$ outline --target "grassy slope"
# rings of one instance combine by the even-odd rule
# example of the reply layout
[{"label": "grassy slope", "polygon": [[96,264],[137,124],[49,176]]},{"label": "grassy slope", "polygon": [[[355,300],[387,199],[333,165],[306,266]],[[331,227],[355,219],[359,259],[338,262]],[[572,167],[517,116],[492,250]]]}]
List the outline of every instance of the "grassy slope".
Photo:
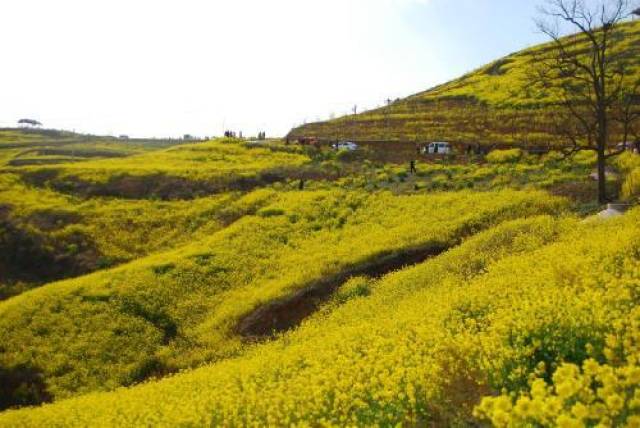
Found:
[{"label": "grassy slope", "polygon": [[[638,337],[637,318],[633,308],[637,305],[639,214],[636,210],[625,218],[593,226],[545,217],[522,220],[502,225],[468,240],[462,246],[423,264],[344,291],[340,300],[296,331],[240,357],[161,381],[107,394],[93,394],[34,410],[10,411],[0,415],[0,426],[55,424],[74,426],[91,425],[156,425],[160,426],[228,424],[233,425],[285,425],[296,423],[358,424],[469,424],[472,407],[480,398],[504,387],[511,392],[527,391],[529,376],[536,373],[548,379],[561,362],[580,362],[590,356],[613,367],[635,355],[634,339],[616,349],[615,337]],[[605,405],[591,416],[597,422],[601,417],[617,426],[629,411]],[[639,383],[630,383],[622,389],[623,403],[629,403]],[[554,426],[565,402],[561,398],[549,411],[555,415],[546,423]],[[588,406],[602,406],[612,392],[608,390],[591,399]],[[567,398],[568,410],[576,399]]]},{"label": "grassy slope", "polygon": [[[314,136],[323,139],[348,139],[364,141],[399,141],[418,142],[442,140],[456,142],[494,144],[522,144],[536,146],[545,146],[556,139],[549,118],[554,113],[550,106],[554,99],[553,94],[545,91],[539,86],[531,84],[526,72],[531,68],[535,52],[544,49],[543,45],[509,55],[455,80],[395,102],[389,106],[362,113],[355,116],[347,116],[328,121],[304,125],[291,131],[290,138]],[[627,73],[640,75],[640,69],[637,60],[640,56],[640,21],[623,25],[624,41],[620,48],[636,53],[634,67]]]},{"label": "grassy slope", "polygon": [[260,305],[304,287],[320,279],[388,255],[416,248],[431,250],[453,245],[463,236],[509,218],[559,210],[563,203],[540,192],[520,192],[508,191],[489,193],[456,192],[433,195],[395,196],[385,193],[330,191],[280,193],[270,205],[201,241],[166,253],[154,255],[115,269],[45,286],[0,303],[0,364],[5,367],[25,365],[42,372],[49,392],[59,398],[99,389],[108,389],[233,354],[244,349],[234,329],[241,317]]},{"label": "grassy slope", "polygon": [[[34,411],[9,412],[0,416],[0,424],[14,425],[17,418],[36,425],[53,416],[66,424],[100,423],[109,424],[248,422],[282,424],[289,420],[312,421],[322,417],[342,425],[347,417],[364,425],[404,420],[466,421],[481,396],[505,386],[514,391],[526,389],[525,379],[537,358],[574,361],[584,356],[586,330],[601,353],[603,332],[628,309],[616,306],[625,295],[600,300],[596,290],[585,295],[590,305],[612,313],[591,323],[589,307],[573,304],[575,312],[565,314],[540,294],[571,299],[574,287],[596,287],[610,275],[631,275],[637,229],[632,219],[591,232],[570,219],[537,218],[504,225],[470,240],[449,253],[384,279],[356,278],[344,285],[323,309],[298,330],[270,344],[252,346],[243,342],[235,329],[241,319],[256,308],[342,272],[413,248],[436,249],[457,244],[464,237],[513,218],[564,211],[565,203],[534,188],[579,179],[592,167],[587,157],[576,164],[549,158],[480,165],[419,165],[419,174],[409,178],[402,167],[363,165],[358,173],[333,183],[307,183],[312,190],[300,192],[288,184],[243,195],[228,194],[189,201],[127,200],[107,198],[80,198],[44,187],[29,187],[20,178],[22,170],[42,171],[52,167],[6,167],[0,177],[0,203],[10,204],[14,219],[36,227],[42,214],[62,210],[81,219],[46,232],[55,240],[74,227],[82,229],[105,254],[122,255],[122,261],[139,258],[127,265],[48,285],[0,303],[0,379],[8,372],[29,373],[52,398],[59,399],[128,385],[177,370],[220,361],[203,369],[107,395],[90,395]],[[215,142],[146,153],[121,159],[93,160],[59,166],[63,178],[71,170],[97,182],[134,167],[141,171],[174,170],[188,179],[219,174],[215,168],[192,171],[201,155],[215,163],[217,155],[225,156],[235,171],[253,173],[271,165],[269,155],[298,169],[309,159],[288,151],[249,148]],[[538,312],[552,314],[571,327],[549,335],[551,341],[532,351],[530,329],[549,329],[545,324],[519,325],[520,320],[541,320]],[[599,252],[610,252],[615,271],[601,270],[596,262]],[[581,285],[581,268],[594,273],[596,284]],[[341,167],[334,159],[326,159],[321,167]],[[148,406],[160,399],[175,406]],[[470,187],[491,191],[448,191]],[[580,253],[591,254],[584,265],[579,260]],[[408,194],[396,197],[380,188]],[[553,264],[554,258],[564,260],[568,266]],[[562,237],[558,248],[546,246]],[[512,343],[513,331],[524,335]],[[526,191],[497,190],[515,186]],[[149,246],[138,244],[148,236]]]},{"label": "grassy slope", "polygon": [[298,174],[304,174],[303,167],[310,159],[297,148],[275,147],[271,145],[252,146],[236,140],[221,139],[214,141],[186,144],[159,150],[146,149],[126,153],[121,156],[104,156],[100,159],[88,158],[73,161],[57,158],[52,161],[40,155],[34,160],[52,164],[17,163],[21,158],[11,160],[4,171],[18,174],[31,185],[42,187],[50,187],[60,192],[85,197],[105,196],[132,199],[157,198],[168,200],[191,199],[228,191],[244,191],[287,179]]},{"label": "grassy slope", "polygon": [[[159,201],[147,184],[161,183],[165,188],[172,188],[171,183],[162,183],[160,177],[166,174],[182,175],[185,194],[198,194],[190,186],[203,175],[227,181],[232,171],[250,176],[264,170],[285,165],[295,168],[309,159],[302,155],[265,149],[251,149],[238,145],[213,142],[165,148],[167,142],[152,140],[137,140],[121,141],[105,137],[86,136],[58,131],[19,130],[0,130],[0,285],[0,299],[52,280],[78,275],[124,262],[159,251],[174,248],[221,229],[246,214],[255,212],[266,199],[255,197],[255,203],[245,204],[240,191],[199,198],[195,201]],[[107,182],[122,175],[136,174],[146,178],[141,182],[120,182],[120,189],[138,197],[126,200],[110,198],[86,198],[82,192],[75,192],[71,177],[90,182]],[[51,150],[75,153],[61,164],[15,166],[10,162],[28,159],[49,162]],[[50,177],[47,181],[27,180],[30,175]],[[59,193],[56,184],[69,192]]]},{"label": "grassy slope", "polygon": [[165,174],[194,180],[208,178],[219,178],[240,173],[249,175],[258,171],[270,169],[283,165],[295,167],[307,162],[306,156],[284,152],[275,152],[268,149],[258,148],[251,150],[233,142],[223,142],[213,141],[203,143],[185,144],[163,150],[144,153],[124,159],[103,159],[65,165],[61,167],[63,176],[76,176],[82,179],[95,182],[104,182],[108,180],[114,175],[121,174],[142,175]]},{"label": "grassy slope", "polygon": [[15,174],[0,174],[0,206],[4,207],[5,216],[0,221],[0,247],[3,251],[0,268],[5,274],[0,281],[0,297],[5,297],[52,280],[87,273],[97,269],[109,267],[157,252],[177,247],[219,230],[246,214],[255,212],[261,205],[268,202],[268,194],[264,198],[254,197],[254,202],[246,204],[242,194],[231,193],[203,198],[193,201],[126,200],[107,198],[84,199],[55,192],[49,189],[26,186]]}]

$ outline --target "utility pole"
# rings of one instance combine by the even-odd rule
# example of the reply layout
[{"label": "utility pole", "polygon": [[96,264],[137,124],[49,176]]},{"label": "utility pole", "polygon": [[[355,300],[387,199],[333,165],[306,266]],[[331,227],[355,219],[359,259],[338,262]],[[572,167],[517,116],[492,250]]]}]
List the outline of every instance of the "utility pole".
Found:
[{"label": "utility pole", "polygon": [[352,128],[352,138],[350,139],[355,140],[356,138],[356,121],[357,109],[357,105],[354,105],[352,111],[353,111]]},{"label": "utility pole", "polygon": [[390,106],[392,102],[391,98],[387,98],[386,101],[386,107],[384,110],[384,120],[385,134],[385,138],[390,141],[391,140],[390,129],[390,124],[389,120],[390,112]]}]

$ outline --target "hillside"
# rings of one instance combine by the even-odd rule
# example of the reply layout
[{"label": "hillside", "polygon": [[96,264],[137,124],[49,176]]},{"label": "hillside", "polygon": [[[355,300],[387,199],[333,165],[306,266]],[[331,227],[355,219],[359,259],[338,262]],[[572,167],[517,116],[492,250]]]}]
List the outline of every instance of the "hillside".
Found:
[{"label": "hillside", "polygon": [[[421,164],[410,181],[404,167],[363,162],[331,152],[320,152],[274,143],[260,145],[225,139],[199,143],[121,141],[96,137],[93,141],[83,136],[74,136],[75,140],[43,139],[41,134],[13,130],[1,132],[0,163],[0,225],[4,232],[0,237],[0,300],[54,280],[72,277],[115,266],[158,251],[170,249],[228,226],[263,207],[272,199],[259,191],[264,188],[279,191],[297,189],[302,179],[308,189],[366,191],[390,190],[394,193],[465,190],[488,191],[507,189],[545,189],[557,195],[570,196],[588,211],[593,184],[587,179],[594,160],[584,155],[579,162],[568,162],[552,156],[547,159],[524,159],[519,163],[469,164],[465,165]],[[39,134],[38,140],[29,140]]]},{"label": "hillside", "polygon": [[[530,73],[536,54],[548,48],[548,45],[541,45],[506,56],[452,81],[406,98],[397,100],[384,107],[323,122],[311,123],[292,129],[288,135],[289,139],[316,137],[322,141],[349,140],[361,142],[389,142],[422,143],[432,141],[443,141],[493,147],[516,145],[533,148],[543,148],[566,143],[559,138],[553,119],[557,97],[537,83],[532,83]],[[628,68],[627,75],[640,77],[640,21],[623,24],[621,28],[623,41],[619,46],[633,60]],[[579,52],[582,48],[579,40],[574,48]]]},{"label": "hillside", "polygon": [[[0,426],[273,425],[384,425],[407,424],[464,425],[522,417],[508,412],[517,397],[529,398],[530,380],[537,376],[552,385],[558,371],[593,363],[619,377],[635,368],[633,342],[639,233],[637,209],[616,221],[584,223],[581,218],[599,209],[592,201],[594,156],[584,152],[570,160],[553,153],[538,157],[515,150],[495,152],[479,163],[421,162],[412,175],[405,166],[372,162],[352,153],[288,145],[274,140],[258,144],[232,139],[174,144],[97,139],[58,140],[7,129],[0,150]],[[621,156],[618,174],[607,184],[635,201],[634,175],[640,168],[636,155]],[[631,382],[620,393],[628,410],[639,382]],[[52,163],[49,150],[72,151]],[[595,409],[608,397],[584,402]],[[625,419],[625,413],[605,412],[606,417]],[[28,157],[34,162],[13,162]]]},{"label": "hillside", "polygon": [[[163,153],[174,153],[171,148],[181,143],[177,140],[118,140],[113,138],[88,136],[58,131],[22,130],[0,130],[0,247],[0,300],[53,280],[76,276],[117,265],[148,254],[186,242],[200,234],[210,233],[231,223],[246,213],[255,211],[260,204],[240,202],[243,195],[237,191],[222,192],[218,189],[204,188],[202,182],[183,179],[181,188],[175,184],[178,180],[161,164]],[[176,156],[165,163],[173,166],[170,171],[193,171],[209,159],[187,163],[186,156]],[[214,146],[221,149],[217,156],[231,161],[228,151],[222,151],[226,146]],[[188,144],[180,144],[178,153],[190,153]],[[276,156],[278,162],[296,159]],[[199,151],[192,158],[202,157],[207,151]],[[237,156],[250,150],[235,149]],[[207,196],[192,202],[193,195]],[[174,202],[160,200],[162,195]],[[251,172],[247,169],[244,174],[250,178]],[[121,169],[113,169],[114,161]]]},{"label": "hillside", "polygon": [[[511,418],[516,426],[528,422],[573,418],[571,408],[578,401],[592,421],[606,416],[616,426],[625,419],[638,384],[630,375],[638,370],[635,362],[638,318],[635,296],[638,267],[638,212],[627,218],[592,227],[569,218],[556,220],[545,216],[505,223],[476,235],[453,250],[417,266],[377,279],[358,277],[350,280],[323,310],[295,331],[229,360],[173,376],[168,379],[110,393],[92,394],[38,409],[10,411],[0,415],[1,426],[56,424],[68,426],[103,425],[274,425],[326,423],[331,425],[412,424],[466,425],[471,423],[473,405],[490,396],[474,414],[495,419],[496,426]],[[581,365],[585,373],[608,374],[608,390],[596,397],[567,395],[562,383],[582,375]],[[78,282],[49,291],[58,295],[72,293],[77,304],[112,304],[103,286],[99,292],[88,284],[73,294]],[[532,410],[513,409],[507,396],[496,398],[492,391],[505,391],[526,398],[533,378],[557,384],[542,395],[534,382]],[[41,293],[2,305],[3,319],[28,319],[14,314],[30,299],[44,301]],[[117,354],[81,351],[73,341],[66,346],[67,354],[124,357],[120,340]],[[127,332],[144,331],[152,327],[131,318],[126,320]],[[620,407],[601,407],[614,395],[622,400]],[[149,340],[158,335],[149,329]],[[41,330],[50,323],[39,322]]]}]

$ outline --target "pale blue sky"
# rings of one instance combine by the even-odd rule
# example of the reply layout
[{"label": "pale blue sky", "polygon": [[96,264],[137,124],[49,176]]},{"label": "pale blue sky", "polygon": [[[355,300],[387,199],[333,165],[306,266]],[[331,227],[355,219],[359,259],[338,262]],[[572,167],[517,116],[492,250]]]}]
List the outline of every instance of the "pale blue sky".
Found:
[{"label": "pale blue sky", "polygon": [[385,99],[406,96],[458,76],[499,57],[543,40],[532,23],[539,0],[177,0],[109,0],[6,0],[0,5],[3,21],[0,31],[4,65],[0,70],[0,124],[7,125],[22,117],[34,117],[49,126],[89,132],[150,136],[209,135],[220,134],[224,128],[242,129],[247,134],[263,129],[270,135],[282,135],[297,124],[346,113],[356,103],[360,109],[376,107]]}]

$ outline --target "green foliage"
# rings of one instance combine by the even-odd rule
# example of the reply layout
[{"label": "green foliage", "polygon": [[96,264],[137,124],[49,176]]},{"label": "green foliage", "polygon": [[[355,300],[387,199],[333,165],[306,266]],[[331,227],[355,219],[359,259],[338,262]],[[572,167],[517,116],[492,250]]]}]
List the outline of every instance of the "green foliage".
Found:
[{"label": "green foliage", "polygon": [[334,303],[341,304],[358,297],[367,297],[371,292],[371,279],[365,276],[358,276],[352,278],[340,287],[333,297]]}]

